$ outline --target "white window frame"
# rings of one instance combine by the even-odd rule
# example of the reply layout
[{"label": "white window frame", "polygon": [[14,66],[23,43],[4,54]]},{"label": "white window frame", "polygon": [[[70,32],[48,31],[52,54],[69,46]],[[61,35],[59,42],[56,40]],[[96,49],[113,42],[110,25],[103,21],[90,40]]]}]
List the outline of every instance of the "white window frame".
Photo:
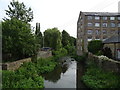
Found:
[{"label": "white window frame", "polygon": [[104,16],[103,19],[103,20],[107,20],[108,17]]},{"label": "white window frame", "polygon": [[100,27],[100,23],[95,23],[95,27]]},{"label": "white window frame", "polygon": [[118,23],[118,27],[120,27],[120,23]]},{"label": "white window frame", "polygon": [[110,17],[110,20],[115,20],[115,17]]},{"label": "white window frame", "polygon": [[[110,27],[114,27],[112,28],[116,27],[116,25],[115,23],[110,23]],[[111,26],[114,25],[115,25],[115,26]]]},{"label": "white window frame", "polygon": [[87,30],[87,34],[91,35],[93,32],[92,30]]},{"label": "white window frame", "polygon": [[93,16],[87,16],[88,21],[89,20],[92,20],[93,18]]},{"label": "white window frame", "polygon": [[102,27],[107,27],[107,23],[102,23]]},{"label": "white window frame", "polygon": [[95,20],[100,20],[100,17],[99,16],[95,16]]},{"label": "white window frame", "polygon": [[[90,23],[90,22],[86,25],[89,27],[93,26],[93,23]],[[91,24],[91,25],[90,26],[90,24]]]}]

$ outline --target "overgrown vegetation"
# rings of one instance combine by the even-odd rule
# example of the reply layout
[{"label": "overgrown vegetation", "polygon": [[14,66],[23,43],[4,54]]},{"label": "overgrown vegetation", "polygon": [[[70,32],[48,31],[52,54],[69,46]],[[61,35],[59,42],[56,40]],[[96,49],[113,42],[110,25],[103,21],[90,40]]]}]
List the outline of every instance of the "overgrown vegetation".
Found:
[{"label": "overgrown vegetation", "polygon": [[85,62],[87,60],[88,54],[86,53],[85,52],[82,56],[74,55],[71,57],[74,58],[76,61],[81,62]]},{"label": "overgrown vegetation", "polygon": [[[26,77],[26,74],[23,73],[19,74],[15,73],[17,72],[9,71],[3,71],[2,75],[3,73],[2,77],[3,81],[2,82],[2,88],[43,88],[43,78],[42,77],[37,75],[38,74],[34,74],[34,76],[31,75],[31,76]],[[30,73],[28,72],[26,71],[26,73]]]},{"label": "overgrown vegetation", "polygon": [[102,68],[97,67],[94,63],[89,61],[87,64],[87,72],[86,70],[84,77],[83,75],[83,80],[87,87],[88,85],[88,87],[93,89],[106,88],[120,88],[120,83],[119,85],[120,81],[120,76],[119,75],[112,72],[106,72],[101,69]]},{"label": "overgrown vegetation", "polygon": [[102,54],[103,44],[101,40],[93,40],[89,42],[88,45],[88,51],[92,53],[97,55],[101,55]]},{"label": "overgrown vegetation", "polygon": [[109,58],[113,58],[111,49],[107,47],[105,47],[102,51],[104,56],[107,56]]},{"label": "overgrown vegetation", "polygon": [[33,62],[24,63],[19,69],[14,72],[12,71],[3,71],[2,80],[3,78],[3,88],[43,88],[44,86],[43,79],[40,75],[44,73],[50,72],[50,71],[54,70],[54,69],[57,64],[54,60],[54,57],[51,57],[46,59],[40,58],[40,59]]}]

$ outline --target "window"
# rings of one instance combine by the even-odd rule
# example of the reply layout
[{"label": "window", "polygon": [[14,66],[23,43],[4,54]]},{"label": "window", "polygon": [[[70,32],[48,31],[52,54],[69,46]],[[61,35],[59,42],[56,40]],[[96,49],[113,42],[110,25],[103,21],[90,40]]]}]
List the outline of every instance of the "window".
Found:
[{"label": "window", "polygon": [[101,18],[99,16],[95,16],[95,20],[99,20]]},{"label": "window", "polygon": [[115,23],[111,23],[110,27],[111,25],[111,27],[115,27]]},{"label": "window", "polygon": [[97,34],[100,34],[100,30],[96,30],[95,33],[95,34],[99,35]]},{"label": "window", "polygon": [[103,17],[103,20],[107,20],[107,17]]},{"label": "window", "polygon": [[96,40],[99,40],[100,39],[99,36],[96,36]]},{"label": "window", "polygon": [[118,27],[120,27],[120,23],[118,23]]},{"label": "window", "polygon": [[100,27],[100,23],[95,23],[95,27]]},{"label": "window", "polygon": [[92,26],[93,24],[92,23],[88,23],[88,26]]},{"label": "window", "polygon": [[91,30],[87,30],[87,34],[92,34],[94,32]]},{"label": "window", "polygon": [[107,31],[106,30],[102,30],[103,35],[104,34],[107,34]]},{"label": "window", "polygon": [[103,23],[102,26],[103,27],[107,27],[107,23]]},{"label": "window", "polygon": [[88,16],[88,20],[92,20],[92,16]]},{"label": "window", "polygon": [[115,30],[111,30],[110,34],[111,32],[111,34],[115,34]]},{"label": "window", "polygon": [[105,36],[103,36],[103,40],[104,40],[108,37]]},{"label": "window", "polygon": [[88,36],[88,39],[92,39],[92,36]]},{"label": "window", "polygon": [[120,17],[118,17],[118,20],[120,20]]},{"label": "window", "polygon": [[118,30],[115,30],[115,34],[118,34]]},{"label": "window", "polygon": [[115,20],[115,17],[110,17],[110,20]]}]

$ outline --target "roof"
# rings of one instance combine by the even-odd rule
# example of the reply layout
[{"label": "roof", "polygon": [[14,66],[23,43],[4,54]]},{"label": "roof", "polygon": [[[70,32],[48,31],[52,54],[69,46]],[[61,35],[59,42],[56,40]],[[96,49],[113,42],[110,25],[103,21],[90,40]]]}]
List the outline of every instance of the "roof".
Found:
[{"label": "roof", "polygon": [[119,35],[113,36],[103,41],[103,43],[120,43],[120,33]]},{"label": "roof", "polygon": [[85,15],[87,15],[98,16],[96,15],[101,16],[116,16],[120,15],[120,13],[116,12],[81,12]]}]

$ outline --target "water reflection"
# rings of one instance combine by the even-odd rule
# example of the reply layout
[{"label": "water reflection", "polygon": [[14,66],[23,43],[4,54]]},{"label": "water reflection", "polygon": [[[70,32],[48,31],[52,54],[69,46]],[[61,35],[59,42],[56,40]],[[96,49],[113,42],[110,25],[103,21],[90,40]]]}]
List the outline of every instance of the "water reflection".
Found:
[{"label": "water reflection", "polygon": [[60,79],[62,71],[62,69],[60,65],[58,65],[55,69],[55,70],[47,74],[45,74],[43,75],[44,79],[50,81],[50,82],[54,82],[54,83],[58,81]]},{"label": "water reflection", "polygon": [[79,88],[85,88],[85,86],[81,80],[81,79],[83,75],[85,70],[84,65],[84,63],[78,63],[75,61],[72,60],[74,59],[67,58],[63,58],[60,62],[60,63],[55,69],[55,70],[47,74],[44,74],[43,76],[45,80],[44,79],[44,84],[45,88],[77,88],[79,90]]},{"label": "water reflection", "polygon": [[67,60],[65,61],[63,62],[65,63],[62,63],[55,68],[55,70],[47,74],[43,75],[45,80],[44,82],[45,88],[76,88],[76,61],[70,61],[70,58],[68,62]]}]

